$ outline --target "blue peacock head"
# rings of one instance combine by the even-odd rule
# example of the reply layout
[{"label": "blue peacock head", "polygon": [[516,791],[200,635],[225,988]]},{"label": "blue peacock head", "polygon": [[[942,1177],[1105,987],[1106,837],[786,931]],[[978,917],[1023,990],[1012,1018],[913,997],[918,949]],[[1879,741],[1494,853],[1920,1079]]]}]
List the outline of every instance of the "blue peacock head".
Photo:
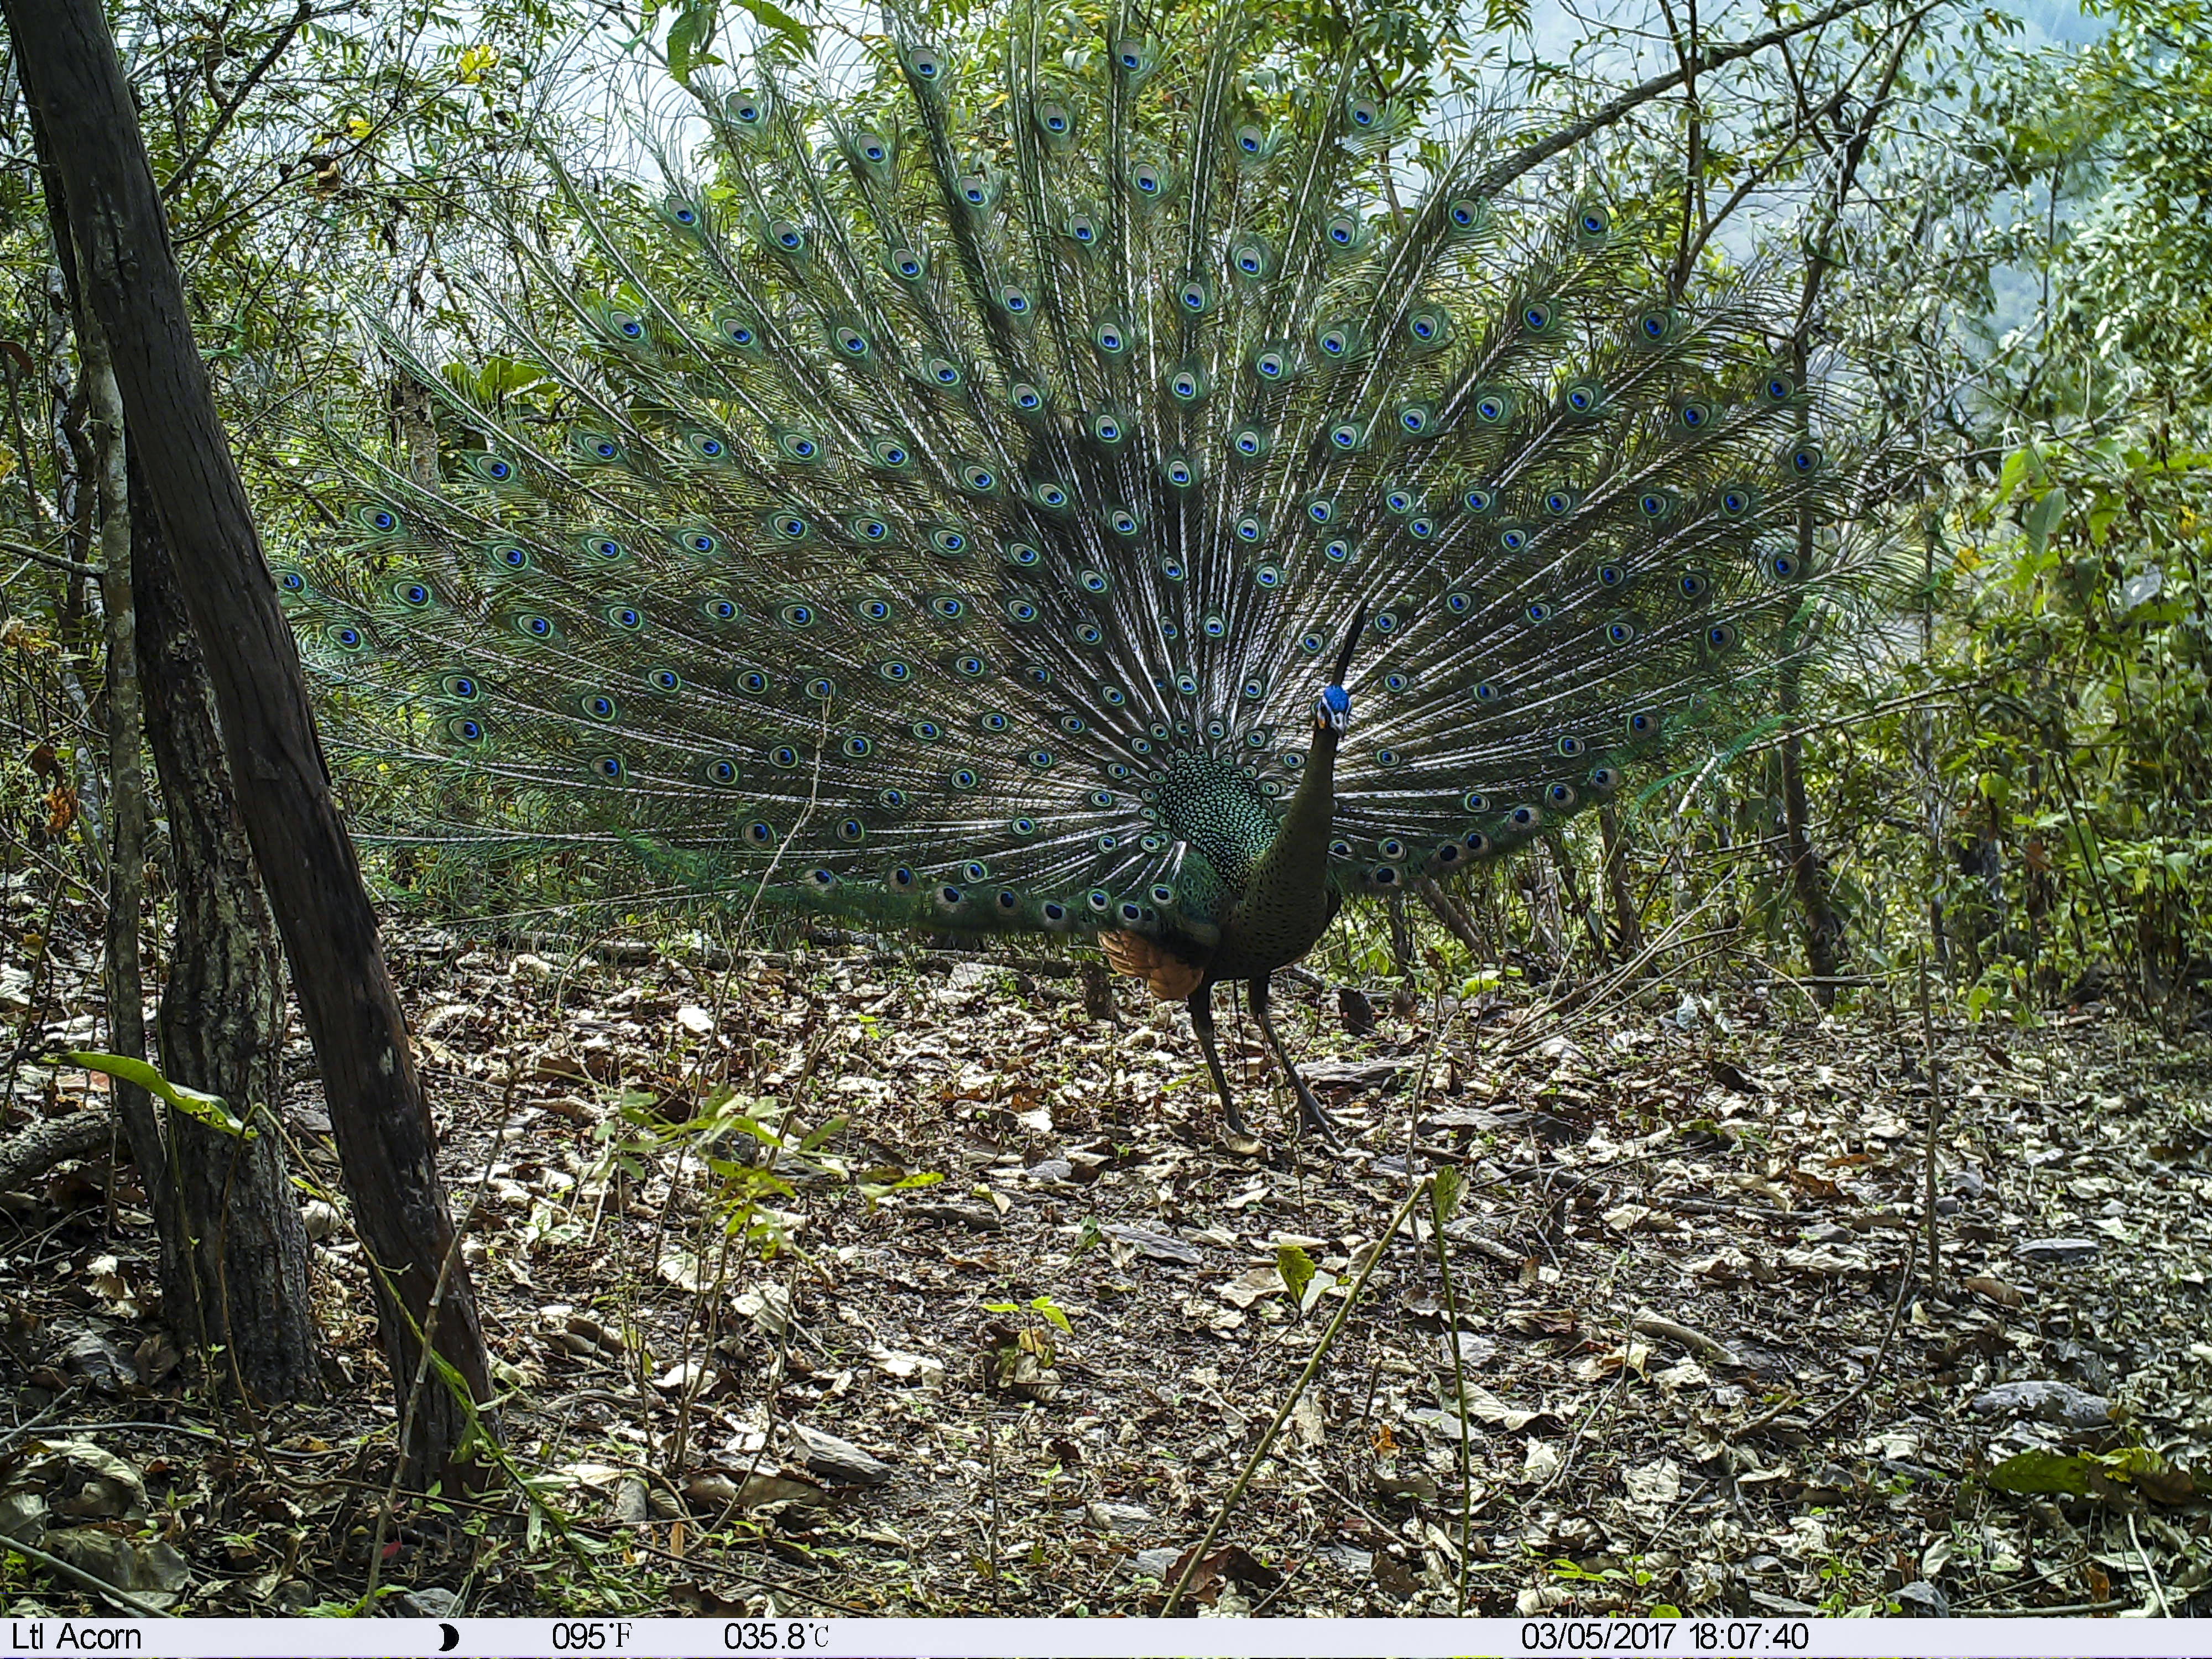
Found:
[{"label": "blue peacock head", "polygon": [[1351,700],[1343,684],[1365,619],[1364,613],[1354,617],[1346,631],[1332,678],[1317,699],[1315,708],[1315,725],[1316,731],[1326,729],[1340,734],[1347,729],[1351,720]]},{"label": "blue peacock head", "polygon": [[1317,698],[1315,708],[1315,723],[1316,730],[1326,728],[1340,734],[1347,729],[1351,717],[1351,701],[1348,694],[1341,684],[1333,684],[1326,687]]}]

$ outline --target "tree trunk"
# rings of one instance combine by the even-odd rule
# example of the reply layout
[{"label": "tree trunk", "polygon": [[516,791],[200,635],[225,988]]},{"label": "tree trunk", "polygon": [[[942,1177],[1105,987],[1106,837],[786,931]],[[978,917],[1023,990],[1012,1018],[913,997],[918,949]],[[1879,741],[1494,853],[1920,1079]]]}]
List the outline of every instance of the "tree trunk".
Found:
[{"label": "tree trunk", "polygon": [[435,1163],[435,1140],[358,864],[335,811],[295,643],[285,624],[193,334],[183,288],[129,93],[102,11],[94,0],[4,0],[19,68],[64,191],[87,302],[106,332],[149,498],[171,552],[194,633],[221,647],[209,655],[210,677],[239,803],[293,971],[306,1027],[315,1045],[356,1219],[372,1261],[384,1346],[398,1398],[403,1467],[410,1478],[435,1480],[453,1462],[474,1413],[423,1354],[426,1336],[475,1402],[492,1395],[473,1297]]},{"label": "tree trunk", "polygon": [[203,1354],[222,1349],[215,1376],[256,1403],[319,1398],[321,1387],[309,1297],[309,1248],[291,1185],[276,1117],[285,1013],[280,945],[232,792],[204,661],[188,623],[154,514],[133,470],[133,566],[137,580],[141,668],[149,732],[167,812],[176,925],[157,1024],[161,1066],[171,1081],[222,1096],[255,1133],[241,1140],[172,1109],[166,1121],[176,1182],[190,1236],[196,1298],[169,1309],[170,1322],[197,1339]]},{"label": "tree trunk", "polygon": [[1641,951],[1643,941],[1640,911],[1631,890],[1628,876],[1628,842],[1615,805],[1608,801],[1599,807],[1599,818],[1603,851],[1605,878],[1613,909],[1619,951],[1625,959],[1632,959]]}]

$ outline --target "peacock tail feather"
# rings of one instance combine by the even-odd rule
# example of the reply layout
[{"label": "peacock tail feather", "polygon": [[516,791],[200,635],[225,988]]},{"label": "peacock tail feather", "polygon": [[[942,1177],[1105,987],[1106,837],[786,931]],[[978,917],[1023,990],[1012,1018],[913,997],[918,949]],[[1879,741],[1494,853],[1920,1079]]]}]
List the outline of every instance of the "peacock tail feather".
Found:
[{"label": "peacock tail feather", "polygon": [[311,657],[368,704],[405,714],[364,738],[382,764],[454,768],[479,842],[617,847],[690,889],[804,902],[878,924],[1208,936],[1233,908],[1308,760],[1313,705],[1349,632],[1355,722],[1338,756],[1329,881],[1339,894],[1381,893],[1493,856],[1609,794],[1670,749],[1724,738],[1739,702],[1817,639],[1824,608],[1853,580],[1838,522],[1851,483],[1823,451],[1824,400],[1784,368],[1774,297],[1753,277],[1682,294],[1598,192],[1501,186],[1496,124],[1473,118],[1419,130],[1347,58],[1325,83],[1292,83],[1254,46],[1255,13],[1233,2],[1098,27],[1062,4],[1019,11],[995,55],[936,47],[890,20],[874,96],[839,101],[768,69],[710,106],[712,169],[658,199],[570,191],[601,287],[538,271],[553,311],[484,297],[487,326],[534,380],[528,398],[489,395],[418,344],[384,338],[439,399],[448,465],[435,488],[362,450],[344,457],[354,498],[340,550],[279,571]]}]

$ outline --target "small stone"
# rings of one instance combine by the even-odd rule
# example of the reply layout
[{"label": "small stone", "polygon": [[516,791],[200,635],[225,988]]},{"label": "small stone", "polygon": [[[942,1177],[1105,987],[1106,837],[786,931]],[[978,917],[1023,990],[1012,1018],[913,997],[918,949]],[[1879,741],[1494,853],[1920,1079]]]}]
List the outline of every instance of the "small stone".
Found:
[{"label": "small stone", "polygon": [[1891,1594],[1900,1605],[1901,1615],[1906,1617],[1946,1618],[1950,1617],[1950,1608],[1948,1598],[1939,1587],[1924,1579],[1903,1585]]},{"label": "small stone", "polygon": [[2096,1241],[2083,1237],[2063,1237],[2027,1241],[2015,1247],[2014,1254],[2021,1260],[2040,1263],[2070,1264],[2094,1260],[2100,1249]]},{"label": "small stone", "polygon": [[2099,1428],[2109,1424],[2112,1402],[2105,1396],[2088,1393],[2069,1383],[2044,1380],[2007,1382],[1988,1389],[1971,1401],[1969,1409],[1979,1415],[2031,1414],[2041,1420],[2078,1430]]},{"label": "small stone", "polygon": [[852,1443],[834,1435],[796,1423],[789,1430],[792,1451],[811,1472],[824,1479],[857,1486],[878,1486],[891,1480],[894,1472],[890,1466]]}]

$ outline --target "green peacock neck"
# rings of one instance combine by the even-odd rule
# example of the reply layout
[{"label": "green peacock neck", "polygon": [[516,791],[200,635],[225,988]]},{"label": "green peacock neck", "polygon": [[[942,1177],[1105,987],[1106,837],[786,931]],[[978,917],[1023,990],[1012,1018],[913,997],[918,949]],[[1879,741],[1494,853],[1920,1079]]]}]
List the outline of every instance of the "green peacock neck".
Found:
[{"label": "green peacock neck", "polygon": [[1252,872],[1251,896],[1315,895],[1317,902],[1325,892],[1334,811],[1334,771],[1341,735],[1335,727],[1324,726],[1317,727],[1298,786],[1268,848]]}]

